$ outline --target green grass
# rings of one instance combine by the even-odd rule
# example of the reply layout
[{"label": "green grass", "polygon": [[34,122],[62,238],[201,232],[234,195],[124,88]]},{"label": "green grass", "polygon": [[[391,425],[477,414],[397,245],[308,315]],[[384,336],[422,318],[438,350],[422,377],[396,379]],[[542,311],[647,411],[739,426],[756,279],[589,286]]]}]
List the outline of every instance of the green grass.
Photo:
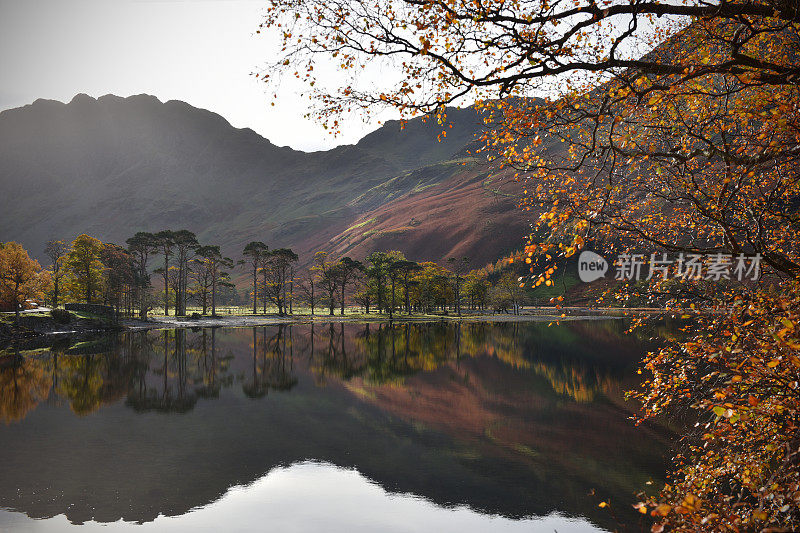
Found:
[{"label": "green grass", "polygon": [[348,232],[359,228],[373,223],[377,220],[375,217],[366,220],[360,223],[352,225],[345,230],[345,232]]},{"label": "green grass", "polygon": [[437,184],[425,184],[419,183],[418,185],[414,187],[411,191],[411,193],[417,193],[423,191],[428,188],[432,187]]},{"label": "green grass", "polygon": [[79,311],[73,311],[69,311],[75,316],[80,319],[96,320],[105,321],[109,321],[113,319],[105,315],[100,315],[92,313]]}]

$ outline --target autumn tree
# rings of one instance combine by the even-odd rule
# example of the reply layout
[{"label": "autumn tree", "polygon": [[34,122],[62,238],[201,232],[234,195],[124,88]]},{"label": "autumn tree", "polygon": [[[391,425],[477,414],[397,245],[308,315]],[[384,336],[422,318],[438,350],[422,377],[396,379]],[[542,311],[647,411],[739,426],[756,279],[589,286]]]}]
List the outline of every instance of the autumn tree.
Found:
[{"label": "autumn tree", "polygon": [[136,282],[136,268],[133,256],[125,249],[114,244],[104,244],[100,254],[101,260],[105,268],[105,281],[104,286],[106,303],[113,305],[118,316],[123,301],[131,296]]},{"label": "autumn tree", "polygon": [[102,261],[104,246],[102,242],[85,234],[81,234],[71,243],[71,248],[65,259],[66,286],[73,298],[89,303],[94,303],[97,296],[103,289],[105,267]]},{"label": "autumn tree", "polygon": [[243,251],[243,255],[249,259],[249,264],[252,272],[253,288],[253,314],[257,314],[258,286],[257,277],[258,271],[268,250],[268,246],[262,242],[258,241],[252,241],[246,245]]},{"label": "autumn tree", "polygon": [[[798,15],[791,3],[767,1],[707,3],[625,2],[613,0],[601,5],[589,0],[562,6],[532,1],[511,4],[490,0],[454,4],[443,0],[382,0],[373,4],[287,0],[271,4],[263,26],[283,28],[284,54],[275,68],[295,70],[310,83],[319,101],[318,117],[336,128],[338,115],[356,108],[394,107],[407,117],[422,111],[446,121],[444,105],[475,101],[489,124],[486,143],[500,163],[521,169],[521,178],[530,179],[528,209],[545,211],[538,222],[552,237],[541,244],[549,251],[571,256],[589,240],[627,239],[672,251],[758,253],[777,271],[796,275],[800,268],[791,245],[800,241],[796,223],[786,223],[786,209],[797,195],[798,79]],[[314,63],[329,59],[353,74],[352,82],[330,86],[315,76]],[[377,84],[361,73],[372,64],[395,66],[397,78],[385,77]],[[530,95],[552,94],[550,100],[532,99]]]},{"label": "autumn tree", "polygon": [[401,253],[397,251],[391,251],[387,252],[375,251],[366,258],[365,273],[367,277],[373,280],[376,293],[376,302],[379,314],[387,309],[386,302],[389,289],[387,282],[390,278],[390,272],[394,271],[395,280],[400,271],[394,270],[393,264],[406,260]]},{"label": "autumn tree", "polygon": [[304,271],[300,285],[301,295],[303,299],[309,306],[311,311],[311,315],[314,316],[315,312],[315,308],[318,303],[318,298],[316,290],[318,286],[318,274],[312,267]]},{"label": "autumn tree", "polygon": [[148,262],[151,255],[157,252],[157,240],[152,233],[144,232],[137,232],[134,236],[126,240],[129,252],[133,258],[136,276],[135,281],[135,297],[139,305],[139,318],[145,320],[150,306],[148,304],[150,299],[148,290],[150,286],[150,276],[148,268]]},{"label": "autumn tree", "polygon": [[61,280],[64,276],[64,272],[62,268],[63,259],[66,255],[69,249],[66,243],[60,240],[51,240],[46,244],[45,253],[52,263],[51,270],[51,275],[53,284],[52,305],[54,308],[58,307],[60,292]]},{"label": "autumn tree", "polygon": [[173,232],[173,241],[175,248],[175,254],[177,262],[177,277],[176,281],[173,285],[176,295],[176,315],[186,315],[186,309],[187,290],[188,280],[188,266],[192,253],[198,246],[196,234],[184,229]]},{"label": "autumn tree", "polygon": [[269,251],[265,255],[265,260],[264,265],[266,282],[265,287],[266,294],[269,298],[276,306],[280,315],[286,314],[287,308],[287,292],[293,277],[294,265],[298,260],[298,256],[290,249],[282,248]]},{"label": "autumn tree", "polygon": [[15,320],[18,324],[20,314],[20,310],[25,300],[42,296],[42,276],[40,263],[30,258],[26,250],[19,243],[13,242],[4,243],[0,250],[0,301],[9,304],[15,312]]},{"label": "autumn tree", "polygon": [[414,282],[413,275],[421,270],[421,268],[419,264],[413,261],[404,260],[399,262],[396,267],[398,271],[402,285],[406,313],[410,315],[412,313],[410,296],[412,285]]},{"label": "autumn tree", "polygon": [[523,304],[525,299],[525,292],[518,279],[513,272],[505,272],[498,280],[490,292],[490,297],[492,302],[496,309],[506,310],[511,309],[512,314],[518,315],[520,308]]},{"label": "autumn tree", "polygon": [[448,266],[450,265],[453,275],[454,305],[458,316],[461,316],[461,303],[462,295],[461,290],[464,279],[463,275],[466,271],[469,261],[470,260],[466,257],[459,258],[451,257],[447,259]]},{"label": "autumn tree", "polygon": [[340,291],[341,316],[345,314],[345,309],[346,289],[353,284],[356,277],[364,268],[360,262],[345,256],[337,262],[337,274]]},{"label": "autumn tree", "polygon": [[163,267],[156,272],[161,274],[164,287],[164,311],[165,315],[169,316],[169,260],[173,253],[173,249],[175,245],[175,232],[168,230],[164,230],[154,234],[155,240],[157,244],[158,250],[163,256],[164,260]]},{"label": "autumn tree", "polygon": [[180,270],[177,266],[171,266],[168,274],[169,282],[176,290],[173,290],[173,295],[174,297],[173,304],[176,311],[176,317],[180,314],[178,311],[180,308],[180,302],[181,295],[179,290],[177,290],[180,284],[180,279],[181,275]]},{"label": "autumn tree", "polygon": [[315,254],[313,270],[317,274],[319,281],[319,285],[329,309],[329,314],[333,317],[336,304],[336,297],[339,286],[339,265],[334,261],[327,261],[328,253],[321,251]]},{"label": "autumn tree", "polygon": [[368,277],[373,280],[376,287],[376,303],[379,313],[383,312],[385,308],[384,302],[385,298],[385,288],[388,268],[392,260],[388,257],[386,252],[374,251],[366,258],[367,264],[365,272]]},{"label": "autumn tree", "polygon": [[464,284],[464,292],[470,303],[470,307],[472,310],[484,308],[486,304],[489,286],[487,279],[480,271],[473,271],[467,274]]},{"label": "autumn tree", "polygon": [[[800,191],[800,12],[794,2],[759,0],[739,2],[580,0],[571,3],[425,0],[380,0],[371,3],[315,0],[274,0],[262,25],[280,29],[284,46],[273,77],[286,68],[308,82],[320,105],[315,114],[335,132],[341,113],[390,105],[406,118],[420,112],[430,114],[446,125],[445,104],[475,103],[487,122],[486,149],[499,165],[516,169],[536,225],[528,246],[534,285],[551,282],[555,264],[598,242],[608,248],[694,254],[758,255],[766,265],[761,280],[726,284],[712,290],[689,279],[668,285],[652,278],[647,285],[664,305],[679,308],[701,302],[722,312],[692,323],[688,339],[653,354],[646,364],[654,376],[644,397],[650,416],[664,411],[688,394],[686,406],[697,410],[704,433],[685,436],[698,447],[676,462],[675,482],[666,487],[660,500],[639,508],[657,517],[656,529],[707,530],[794,530],[800,520],[800,506],[796,497],[800,467],[796,451],[798,405],[782,395],[800,382],[794,344],[795,318],[787,315],[798,295],[800,227],[796,213]],[[782,422],[770,433],[795,444],[765,449],[759,425],[741,418],[750,408],[759,408],[753,420]],[[316,76],[315,63],[327,60],[352,73],[351,79],[337,85]],[[394,67],[397,76],[365,77],[364,70]],[[686,373],[683,367],[689,353],[706,359]],[[739,389],[759,391],[751,400],[736,396]],[[743,359],[756,366],[753,372],[741,373]],[[774,352],[777,335],[790,340]],[[762,315],[785,318],[786,323],[763,320]],[[626,298],[624,283],[616,297]],[[733,400],[714,403],[717,396]]]},{"label": "autumn tree", "polygon": [[406,260],[401,253],[396,252],[392,255],[387,255],[388,260],[386,264],[386,274],[390,288],[391,299],[389,309],[389,319],[392,320],[394,312],[396,308],[396,301],[397,283],[401,280],[406,269]]},{"label": "autumn tree", "polygon": [[[210,288],[211,306],[211,312],[212,316],[216,316],[216,305],[218,289],[223,282],[224,284],[229,276],[224,269],[233,267],[233,263],[232,259],[225,257],[221,254],[220,247],[215,245],[207,245],[198,247],[194,253],[199,257],[201,268],[201,279],[208,280],[208,288]],[[205,303],[204,305],[204,314],[205,312]]]},{"label": "autumn tree", "polygon": [[211,260],[196,253],[196,256],[190,261],[189,270],[191,276],[195,283],[193,293],[202,306],[202,315],[207,314],[208,306],[210,302],[210,295],[212,286],[213,264]]},{"label": "autumn tree", "polygon": [[419,264],[420,268],[413,277],[413,287],[414,289],[412,298],[420,309],[427,313],[431,312],[437,308],[444,308],[452,295],[452,286],[450,283],[451,274],[448,270],[433,262],[423,262]]},{"label": "autumn tree", "polygon": [[378,289],[377,283],[374,279],[365,275],[363,276],[359,276],[356,281],[356,287],[354,291],[354,301],[364,308],[366,314],[370,314],[370,307],[377,297]]}]

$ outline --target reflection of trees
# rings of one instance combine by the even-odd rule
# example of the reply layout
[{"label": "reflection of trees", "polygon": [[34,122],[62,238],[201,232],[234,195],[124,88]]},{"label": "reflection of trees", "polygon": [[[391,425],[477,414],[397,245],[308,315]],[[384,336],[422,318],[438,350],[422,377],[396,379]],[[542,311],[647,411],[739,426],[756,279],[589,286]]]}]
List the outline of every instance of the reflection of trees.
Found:
[{"label": "reflection of trees", "polygon": [[21,356],[8,357],[0,369],[0,418],[7,423],[20,420],[40,402],[57,403],[61,400],[66,400],[75,414],[83,415],[93,412],[101,406],[118,400],[126,395],[134,382],[137,374],[142,374],[147,366],[140,359],[141,349],[135,341],[136,334],[119,337],[114,336],[95,341],[80,342],[73,344],[66,339],[55,340],[49,351]]},{"label": "reflection of trees", "polygon": [[[242,385],[243,392],[250,398],[259,398],[265,396],[270,389],[278,391],[288,391],[298,383],[298,379],[293,375],[294,357],[294,342],[293,325],[279,325],[273,335],[267,338],[267,328],[253,328],[252,362],[251,378]],[[258,333],[257,329],[261,330],[260,341]]]},{"label": "reflection of trees", "polygon": [[152,373],[160,378],[157,385],[148,385],[147,372],[138,375],[135,386],[130,387],[126,403],[137,411],[151,411],[184,413],[190,411],[196,403],[198,397],[188,389],[187,351],[186,330],[162,330],[161,335],[161,354],[157,359],[153,357],[156,343],[148,343],[147,346],[150,350],[148,360],[159,360],[159,366],[149,369]]},{"label": "reflection of trees", "polygon": [[252,375],[251,380],[244,383],[242,387],[244,394],[251,398],[260,398],[266,395],[268,391],[268,386],[263,379],[263,371],[259,366],[259,357],[257,328],[253,327],[252,330]]},{"label": "reflection of trees", "polygon": [[293,368],[294,364],[293,355],[294,348],[293,343],[294,338],[292,325],[279,325],[277,338],[275,338],[271,353],[268,377],[268,383],[272,389],[285,391],[289,390],[297,384],[298,380],[293,374]]},{"label": "reflection of trees", "polygon": [[7,424],[21,420],[42,401],[48,397],[52,381],[51,375],[46,366],[46,362],[39,359],[23,358],[18,353],[6,359],[0,366],[0,420]]},{"label": "reflection of trees", "polygon": [[83,415],[93,412],[103,405],[119,400],[127,394],[136,375],[143,371],[138,344],[128,337],[110,336],[98,341],[81,343],[64,350],[53,347],[50,352],[53,376],[53,389],[58,397],[67,399],[72,409],[76,414]]},{"label": "reflection of trees", "polygon": [[127,404],[137,410],[182,413],[192,410],[200,398],[209,399],[218,398],[222,389],[231,385],[235,379],[230,370],[230,363],[235,357],[230,350],[220,349],[220,334],[216,328],[201,329],[196,335],[184,329],[168,330],[148,334],[149,342],[146,348],[148,353],[145,359],[148,365],[144,373],[138,375],[136,382],[131,385],[128,395]]},{"label": "reflection of trees", "polygon": [[323,331],[323,336],[327,333],[326,342],[316,344],[321,347],[312,356],[312,370],[323,377],[329,375],[346,380],[357,377],[371,383],[401,382],[403,378],[424,370],[432,370],[451,359],[457,359],[460,354],[461,335],[460,328],[445,325],[393,324],[364,324],[361,330],[346,332],[344,324],[329,324]]},{"label": "reflection of trees", "polygon": [[82,415],[90,413],[97,409],[101,403],[101,389],[103,384],[102,365],[101,359],[95,355],[75,356],[65,357],[61,366],[61,375],[57,389],[60,396],[69,398],[71,408],[77,414]]},{"label": "reflection of trees", "polygon": [[[610,354],[610,346],[623,346],[615,325],[605,324],[552,328],[515,324],[456,324],[443,323],[367,324],[284,325],[253,328],[249,349],[239,333],[207,328],[194,333],[186,330],[140,331],[75,344],[61,339],[46,352],[34,357],[6,357],[0,372],[0,416],[5,423],[20,420],[41,402],[67,401],[74,412],[83,415],[127,396],[126,404],[137,411],[188,412],[200,398],[218,398],[222,389],[241,381],[242,392],[249,398],[264,398],[269,391],[290,390],[299,382],[294,372],[295,357],[307,362],[316,381],[360,379],[366,385],[399,384],[416,373],[433,371],[445,365],[460,365],[465,358],[491,357],[519,371],[537,374],[557,394],[585,403],[618,387],[619,370],[594,353]],[[236,377],[232,368],[236,353],[241,358]]]},{"label": "reflection of trees", "polygon": [[596,397],[613,389],[618,389],[618,381],[596,367],[591,367],[574,362],[570,364],[564,361],[547,364],[539,361],[532,364],[531,369],[538,375],[546,379],[555,392],[578,402],[592,402]]},{"label": "reflection of trees", "polygon": [[488,323],[464,324],[435,323],[375,324],[352,326],[331,323],[324,327],[315,344],[312,327],[310,359],[312,370],[320,382],[331,376],[346,381],[358,377],[368,384],[402,383],[404,379],[419,372],[433,371],[446,364],[457,364],[461,359],[469,357],[493,357],[516,369],[533,372],[547,381],[554,392],[577,401],[589,401],[613,387],[617,380],[608,366],[596,361],[586,361],[578,347],[587,345],[577,336],[564,335],[557,337],[545,334],[541,328],[529,325],[521,327],[519,323],[492,324]]},{"label": "reflection of trees", "polygon": [[218,361],[216,343],[216,328],[211,328],[210,333],[205,329],[201,330],[200,352],[202,357],[197,360],[198,364],[197,368],[200,378],[195,390],[196,394],[203,398],[218,398],[220,390],[221,384],[218,377],[220,361]]},{"label": "reflection of trees", "polygon": [[[444,330],[440,330],[434,335],[429,328],[422,328],[414,324],[365,324],[361,330],[347,332],[343,323],[336,325],[331,323],[322,332],[327,338],[312,355],[312,370],[320,376],[332,376],[346,380],[358,377],[372,383],[400,382],[405,377],[420,371],[436,368],[448,359],[448,347],[454,339],[442,334]],[[432,326],[438,328],[443,326]]]}]

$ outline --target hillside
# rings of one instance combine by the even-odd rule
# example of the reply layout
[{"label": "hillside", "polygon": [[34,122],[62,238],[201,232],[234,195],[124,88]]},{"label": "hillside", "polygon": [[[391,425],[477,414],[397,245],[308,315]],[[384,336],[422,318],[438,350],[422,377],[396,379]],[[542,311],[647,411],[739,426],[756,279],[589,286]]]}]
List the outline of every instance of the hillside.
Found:
[{"label": "hillside", "polygon": [[220,116],[179,101],[162,102],[147,94],[125,98],[109,95],[96,99],[80,94],[67,104],[44,100],[0,114],[0,241],[17,240],[40,259],[47,239],[72,239],[84,231],[104,241],[121,243],[137,231],[186,228],[196,232],[203,242],[222,244],[224,252],[237,257],[245,242],[262,240],[272,247],[291,246],[307,261],[317,249],[361,257],[375,249],[397,248],[415,260],[440,260],[451,255],[466,255],[478,266],[520,246],[528,225],[518,211],[513,183],[490,176],[485,164],[465,153],[481,126],[473,109],[449,111],[453,124],[444,140],[436,142],[442,127],[416,118],[401,131],[398,122],[389,122],[354,144],[312,154],[277,146],[249,129],[236,129]]}]

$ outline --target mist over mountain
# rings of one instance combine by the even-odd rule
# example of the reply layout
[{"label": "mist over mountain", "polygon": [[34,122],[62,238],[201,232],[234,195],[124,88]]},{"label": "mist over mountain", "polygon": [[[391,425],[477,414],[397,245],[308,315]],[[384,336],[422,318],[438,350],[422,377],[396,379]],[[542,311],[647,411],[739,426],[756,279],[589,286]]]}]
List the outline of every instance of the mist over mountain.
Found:
[{"label": "mist over mountain", "polygon": [[474,109],[450,109],[446,136],[437,142],[442,126],[415,118],[402,131],[398,122],[389,122],[354,144],[311,154],[276,145],[249,129],[235,129],[220,115],[177,101],[161,102],[153,96],[141,95],[125,98],[109,95],[97,99],[78,94],[69,104],[44,99],[0,114],[0,241],[17,240],[41,260],[45,243],[51,239],[71,240],[82,232],[119,245],[136,232],[186,228],[197,233],[201,242],[221,244],[224,252],[237,258],[245,243],[261,239],[271,247],[292,246],[306,262],[317,249],[359,258],[376,249],[399,249],[412,259],[437,261],[453,255],[471,257],[474,268],[520,246],[528,225],[516,207],[517,191],[511,181],[492,175],[483,160],[467,153],[482,125]]}]

